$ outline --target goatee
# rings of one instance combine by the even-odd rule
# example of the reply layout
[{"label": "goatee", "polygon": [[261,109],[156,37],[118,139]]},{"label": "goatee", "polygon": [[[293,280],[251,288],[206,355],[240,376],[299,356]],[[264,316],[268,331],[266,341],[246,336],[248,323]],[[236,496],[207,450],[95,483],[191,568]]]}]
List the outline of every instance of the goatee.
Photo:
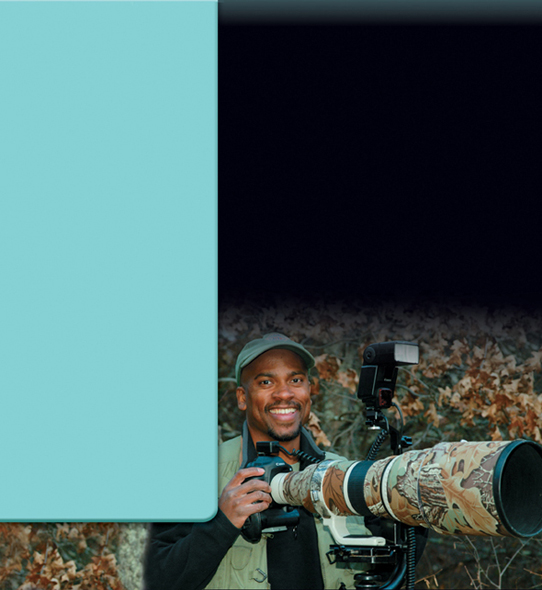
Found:
[{"label": "goatee", "polygon": [[302,425],[300,423],[297,428],[293,433],[280,435],[276,432],[270,427],[267,432],[268,435],[275,440],[281,442],[287,442],[293,440],[299,436],[301,432]]}]

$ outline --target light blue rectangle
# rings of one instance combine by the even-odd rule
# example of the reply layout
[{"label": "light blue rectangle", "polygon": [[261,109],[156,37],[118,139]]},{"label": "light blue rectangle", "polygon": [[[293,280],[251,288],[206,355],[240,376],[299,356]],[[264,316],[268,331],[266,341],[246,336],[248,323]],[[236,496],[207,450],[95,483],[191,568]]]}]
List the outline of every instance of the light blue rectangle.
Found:
[{"label": "light blue rectangle", "polygon": [[3,423],[0,433],[0,467],[4,480],[0,516],[1,521],[143,521],[208,519],[216,512],[217,230],[217,4],[213,2],[0,2],[0,393]]}]

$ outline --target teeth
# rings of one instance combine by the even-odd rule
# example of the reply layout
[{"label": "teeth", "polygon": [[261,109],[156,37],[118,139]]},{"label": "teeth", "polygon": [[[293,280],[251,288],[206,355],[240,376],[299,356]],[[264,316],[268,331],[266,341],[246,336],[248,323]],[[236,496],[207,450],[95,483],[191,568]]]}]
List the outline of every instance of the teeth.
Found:
[{"label": "teeth", "polygon": [[295,408],[287,408],[285,409],[278,408],[270,410],[271,413],[286,414],[293,413],[296,411]]}]

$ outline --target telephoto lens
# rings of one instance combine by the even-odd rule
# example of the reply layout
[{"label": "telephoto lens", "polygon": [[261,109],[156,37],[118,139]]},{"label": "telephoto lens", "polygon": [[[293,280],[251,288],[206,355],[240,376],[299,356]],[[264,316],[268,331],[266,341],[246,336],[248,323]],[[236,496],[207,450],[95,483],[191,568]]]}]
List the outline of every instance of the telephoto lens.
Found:
[{"label": "telephoto lens", "polygon": [[443,534],[456,534],[529,538],[542,532],[542,446],[532,441],[519,440],[504,442],[445,442],[428,449],[408,452],[377,461],[326,461],[309,467],[302,472],[282,473],[274,477],[271,484],[273,498],[280,504],[301,505],[325,518],[332,516],[363,515],[391,519],[412,526],[422,526]]}]

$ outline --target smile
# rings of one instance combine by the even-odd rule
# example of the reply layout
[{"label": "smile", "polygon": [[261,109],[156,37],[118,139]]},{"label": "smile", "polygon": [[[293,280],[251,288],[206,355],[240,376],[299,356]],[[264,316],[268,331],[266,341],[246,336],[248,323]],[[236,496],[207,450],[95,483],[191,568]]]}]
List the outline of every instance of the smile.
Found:
[{"label": "smile", "polygon": [[296,408],[274,408],[269,410],[270,413],[275,414],[292,414],[296,412]]}]

